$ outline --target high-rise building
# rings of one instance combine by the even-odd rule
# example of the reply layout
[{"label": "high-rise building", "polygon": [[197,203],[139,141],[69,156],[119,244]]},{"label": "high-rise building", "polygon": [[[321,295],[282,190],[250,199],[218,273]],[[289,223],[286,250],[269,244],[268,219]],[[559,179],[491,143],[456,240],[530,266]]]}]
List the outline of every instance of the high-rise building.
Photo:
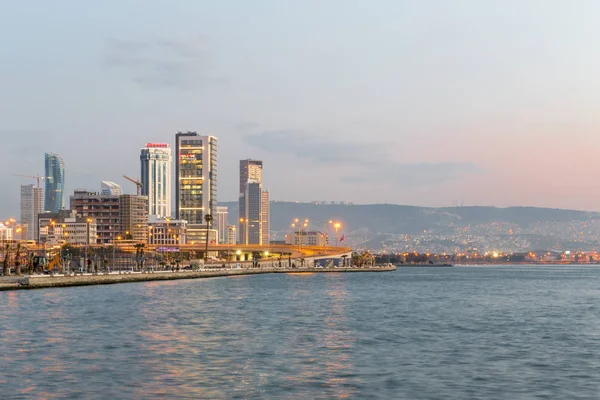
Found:
[{"label": "high-rise building", "polygon": [[244,193],[248,180],[252,180],[262,184],[262,176],[263,162],[259,160],[245,159],[247,160],[240,160],[240,193]]},{"label": "high-rise building", "polygon": [[217,206],[217,211],[216,215],[217,219],[218,243],[221,244],[228,244],[228,207],[224,206]]},{"label": "high-rise building", "polygon": [[143,242],[147,241],[148,229],[147,200],[146,196],[128,195],[116,195],[104,194],[77,189],[70,198],[70,209],[83,217],[90,217],[96,221],[97,244],[111,244],[116,242],[119,238],[124,239],[128,238],[137,242]]},{"label": "high-rise building", "polygon": [[122,187],[114,182],[110,181],[102,181],[101,184],[101,194],[104,195],[115,195],[119,196],[123,194],[122,191]]},{"label": "high-rise building", "polygon": [[262,240],[262,244],[270,244],[270,212],[269,195],[269,191],[263,191],[261,199],[261,222]]},{"label": "high-rise building", "polygon": [[213,136],[202,136],[195,132],[178,132],[176,136],[176,163],[175,167],[176,177],[175,189],[176,199],[176,219],[186,220],[188,222],[187,229],[187,243],[201,243],[206,236],[206,230],[205,215],[210,214],[213,218],[208,228],[214,229],[217,222],[216,214],[217,200],[217,138]]},{"label": "high-rise building", "polygon": [[21,200],[20,204],[21,208],[21,224],[26,232],[24,237],[28,240],[37,240],[38,234],[38,215],[44,211],[44,192],[43,188],[36,187],[33,185],[21,185]]},{"label": "high-rise building", "polygon": [[262,214],[261,210],[262,196],[261,183],[250,180],[247,183],[245,192],[243,197],[245,201],[245,205],[244,206],[246,213],[243,223],[245,233],[244,242],[246,244],[261,244],[262,240],[262,231],[261,220]]},{"label": "high-rise building", "polygon": [[64,163],[62,158],[56,154],[52,153],[45,153],[45,190],[44,211],[56,213],[64,207],[63,199],[64,183]]},{"label": "high-rise building", "polygon": [[141,160],[141,184],[142,182],[141,194],[148,197],[148,215],[160,218],[171,217],[171,149],[169,144],[159,143],[147,143],[145,148],[141,148],[140,162]]},{"label": "high-rise building", "polygon": [[115,243],[117,239],[121,234],[120,195],[103,195],[95,192],[91,192],[84,189],[77,189],[70,198],[70,209],[76,212],[83,217],[91,217],[96,221],[97,229],[97,244],[108,244]]},{"label": "high-rise building", "polygon": [[121,234],[124,239],[132,240],[135,242],[147,242],[148,236],[148,201],[146,196],[145,196],[127,194],[119,196],[120,208],[120,212]]},{"label": "high-rise building", "polygon": [[259,160],[246,159],[248,160],[240,160],[240,184],[239,207],[239,233],[240,243],[247,244],[268,244],[270,235],[269,226],[269,193],[262,190],[262,176],[263,162]]}]

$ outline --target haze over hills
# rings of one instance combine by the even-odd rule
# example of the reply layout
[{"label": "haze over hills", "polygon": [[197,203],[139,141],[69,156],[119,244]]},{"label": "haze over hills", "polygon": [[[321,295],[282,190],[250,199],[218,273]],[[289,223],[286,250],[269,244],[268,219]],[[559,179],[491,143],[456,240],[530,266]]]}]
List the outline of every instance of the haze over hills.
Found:
[{"label": "haze over hills", "polygon": [[[273,201],[271,205],[271,232],[275,239],[283,240],[294,218],[309,219],[311,230],[326,230],[331,239],[335,233],[328,225],[329,220],[339,221],[344,225],[338,235],[344,235],[346,243],[358,248],[365,247],[373,250],[450,252],[473,249],[481,250],[524,251],[537,249],[568,250],[596,250],[600,233],[600,214],[592,212],[532,207],[512,207],[504,208],[476,206],[435,208],[388,204],[354,205],[283,202]],[[238,202],[223,202],[229,209],[229,224],[237,224]]]}]

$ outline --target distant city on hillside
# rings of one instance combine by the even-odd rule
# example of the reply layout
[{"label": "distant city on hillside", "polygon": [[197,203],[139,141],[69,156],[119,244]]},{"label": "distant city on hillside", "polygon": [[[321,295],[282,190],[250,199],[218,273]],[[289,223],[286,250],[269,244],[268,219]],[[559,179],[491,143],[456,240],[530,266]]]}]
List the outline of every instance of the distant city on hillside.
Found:
[{"label": "distant city on hillside", "polygon": [[[335,239],[335,233],[328,221],[335,220],[341,222],[338,239],[343,235],[345,244],[357,250],[366,249],[376,252],[407,252],[411,251],[436,253],[491,252],[523,252],[539,250],[560,251],[598,251],[600,234],[600,214],[591,212],[531,207],[513,207],[503,208],[476,206],[433,208],[388,204],[362,205],[340,202],[315,202],[309,203],[272,201],[270,209],[271,217],[271,240],[282,240],[292,231],[291,224],[295,218],[308,219],[310,229],[326,232],[331,244]],[[237,202],[224,202],[220,205],[228,206],[231,225],[236,222]]]}]

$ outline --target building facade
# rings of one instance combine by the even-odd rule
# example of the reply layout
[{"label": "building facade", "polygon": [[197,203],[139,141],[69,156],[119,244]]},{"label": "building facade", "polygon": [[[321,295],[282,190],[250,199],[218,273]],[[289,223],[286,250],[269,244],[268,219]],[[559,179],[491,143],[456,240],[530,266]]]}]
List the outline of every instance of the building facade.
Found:
[{"label": "building facade", "polygon": [[296,230],[287,235],[286,236],[286,244],[298,245],[313,246],[327,246],[327,236],[323,233],[319,231],[312,231]]},{"label": "building facade", "polygon": [[21,192],[20,206],[21,210],[21,223],[24,233],[23,237],[27,240],[37,240],[38,234],[38,215],[44,211],[44,189],[30,185],[21,185]]},{"label": "building facade", "polygon": [[119,206],[120,216],[120,228],[121,236],[127,240],[132,240],[135,242],[142,242],[146,243],[148,239],[148,199],[146,196],[126,194],[119,196],[120,208]]},{"label": "building facade", "polygon": [[66,243],[74,245],[87,245],[96,244],[97,240],[97,229],[96,220],[90,217],[84,217],[71,210],[62,210],[58,213],[43,213],[38,216],[38,226],[39,236],[37,241],[42,244],[49,245],[60,245]]},{"label": "building facade", "polygon": [[74,193],[70,198],[70,209],[83,217],[89,217],[94,219],[97,224],[97,244],[107,244],[114,243],[121,234],[120,196],[116,195],[104,195],[86,190],[78,189]]},{"label": "building facade", "polygon": [[187,221],[168,218],[158,218],[154,216],[149,216],[148,227],[149,236],[148,239],[148,243],[152,245],[162,246],[187,244]]},{"label": "building facade", "polygon": [[262,203],[262,192],[260,183],[251,180],[247,182],[246,189],[243,197],[245,201],[245,211],[246,217],[243,225],[245,232],[245,244],[262,244],[262,227],[261,223],[262,213],[261,207]]},{"label": "building facade", "polygon": [[148,215],[160,218],[171,217],[171,166],[172,158],[170,144],[158,143],[147,143],[145,148],[141,149],[140,159],[141,163],[141,181],[142,183],[141,194],[148,197]]},{"label": "building facade", "polygon": [[270,244],[270,214],[269,191],[262,191],[261,196],[261,224],[262,244]]},{"label": "building facade", "polygon": [[0,243],[6,241],[13,240],[13,229],[7,226],[0,222]]},{"label": "building facade", "polygon": [[228,234],[227,235],[227,240],[226,244],[237,244],[237,237],[236,226],[234,225],[228,225],[227,230]]},{"label": "building facade", "polygon": [[44,211],[56,213],[64,208],[63,198],[64,186],[64,163],[62,158],[56,154],[52,153],[45,153],[45,190]]},{"label": "building facade", "polygon": [[217,223],[216,227],[218,232],[218,244],[228,244],[228,207],[224,206],[217,206],[216,219],[217,217]]},{"label": "building facade", "polygon": [[213,217],[209,229],[215,229],[217,221],[216,215],[217,207],[217,138],[213,136],[202,136],[195,132],[178,132],[176,136],[176,150],[175,171],[176,219],[182,219],[187,221],[187,243],[201,242],[205,234],[205,217],[208,213]]}]

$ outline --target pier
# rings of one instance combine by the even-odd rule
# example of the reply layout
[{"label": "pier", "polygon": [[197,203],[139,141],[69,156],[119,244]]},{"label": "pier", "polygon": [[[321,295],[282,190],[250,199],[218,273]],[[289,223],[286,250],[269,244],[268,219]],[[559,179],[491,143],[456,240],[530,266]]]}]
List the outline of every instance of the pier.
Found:
[{"label": "pier", "polygon": [[112,284],[151,281],[160,281],[186,279],[193,279],[249,275],[276,273],[336,273],[359,272],[388,272],[397,270],[395,266],[377,266],[373,267],[349,267],[315,268],[311,267],[299,268],[284,268],[272,267],[250,268],[210,269],[195,271],[183,271],[173,272],[169,271],[145,272],[118,272],[102,273],[70,274],[40,275],[6,277],[0,278],[0,291],[79,286]]}]

